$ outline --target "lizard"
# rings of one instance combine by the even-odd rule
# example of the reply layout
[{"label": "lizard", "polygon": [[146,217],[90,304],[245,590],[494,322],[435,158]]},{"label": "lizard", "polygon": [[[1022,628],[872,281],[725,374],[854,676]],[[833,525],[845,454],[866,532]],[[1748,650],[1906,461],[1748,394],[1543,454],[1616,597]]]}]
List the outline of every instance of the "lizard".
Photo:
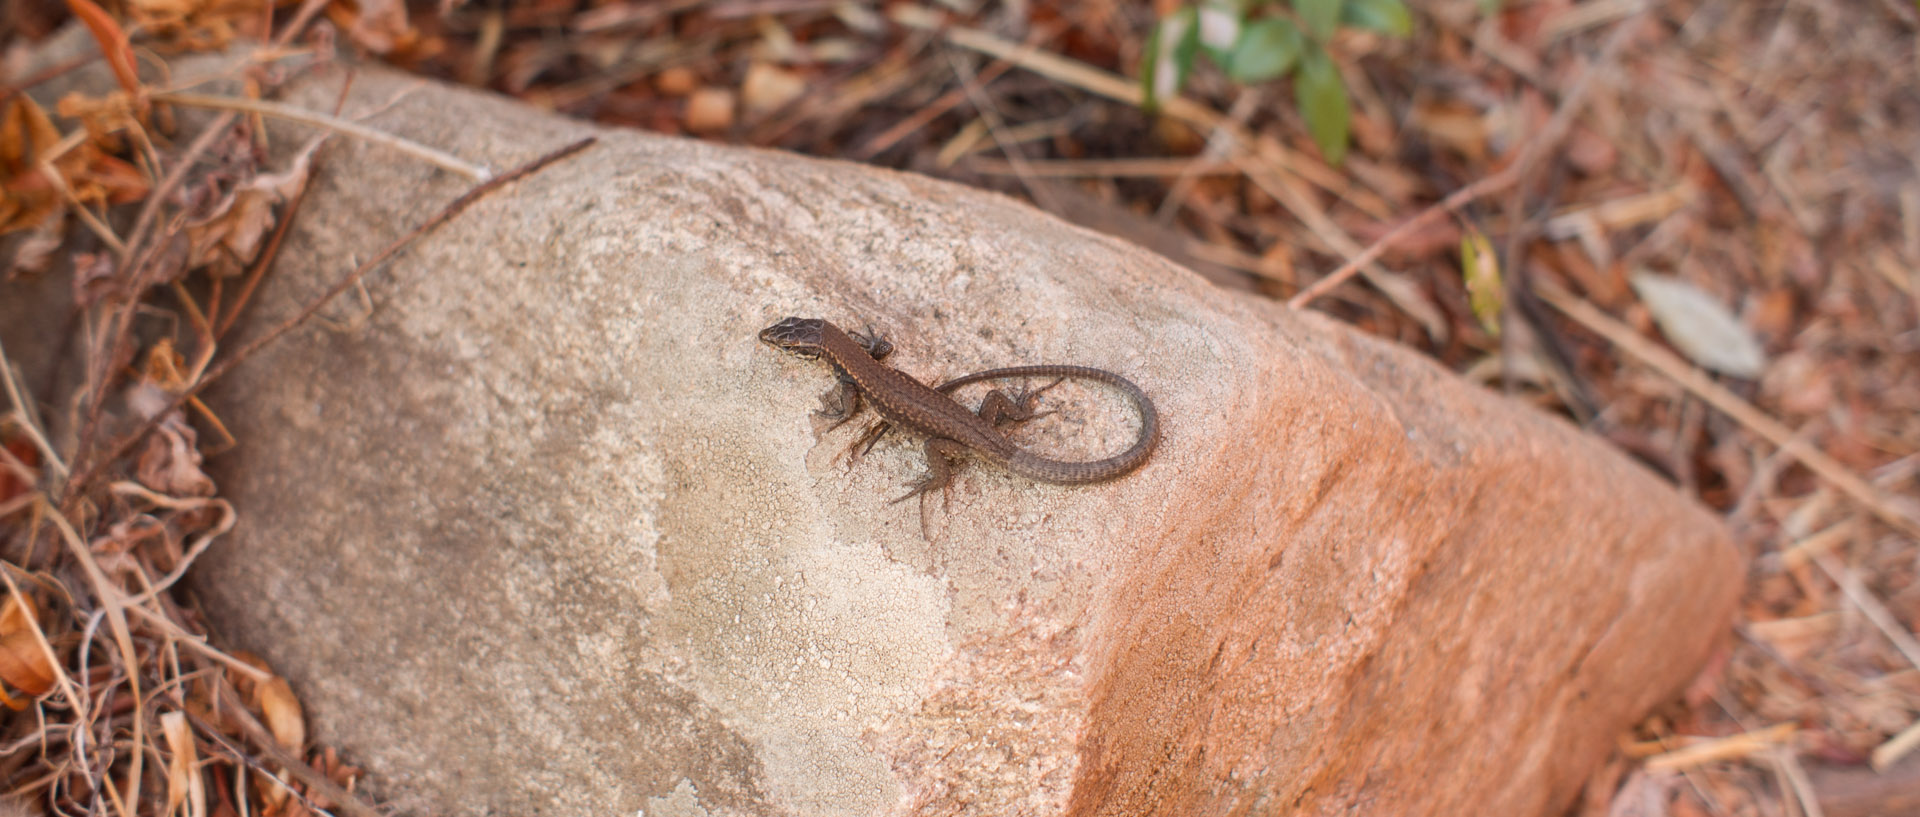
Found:
[{"label": "lizard", "polygon": [[[1029,479],[1056,484],[1087,484],[1119,477],[1143,465],[1159,441],[1158,415],[1152,402],[1138,385],[1116,373],[1092,367],[1054,364],[1000,368],[971,373],[932,388],[882,361],[893,351],[892,344],[872,333],[848,333],[825,319],[789,317],[759,332],[759,340],[798,357],[828,360],[837,375],[837,386],[821,397],[823,408],[815,415],[832,423],[822,433],[840,425],[856,414],[863,397],[886,421],[862,437],[869,444],[891,425],[923,435],[929,473],[893,503],[945,486],[952,480],[952,462],[971,454]],[[1141,429],[1133,445],[1118,455],[1094,461],[1057,461],[1020,448],[997,429],[1001,423],[1033,418],[1032,399],[1059,382],[1010,398],[998,389],[989,394],[977,413],[956,401],[946,392],[974,382],[1028,376],[1085,379],[1112,385],[1129,397],[1141,419]]]}]

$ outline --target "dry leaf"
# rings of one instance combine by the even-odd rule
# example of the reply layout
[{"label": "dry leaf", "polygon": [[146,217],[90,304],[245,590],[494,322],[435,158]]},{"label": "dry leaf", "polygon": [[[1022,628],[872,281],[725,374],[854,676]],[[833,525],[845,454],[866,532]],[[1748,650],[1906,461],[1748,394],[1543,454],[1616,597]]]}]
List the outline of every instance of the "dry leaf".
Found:
[{"label": "dry leaf", "polygon": [[1713,371],[1749,379],[1756,377],[1763,371],[1766,362],[1763,349],[1751,333],[1720,301],[1681,279],[1642,271],[1631,276],[1631,284],[1662,330],[1677,349],[1698,365]]},{"label": "dry leaf", "polygon": [[34,626],[38,618],[38,608],[30,596],[10,595],[0,605],[0,636],[27,631]]},{"label": "dry leaf", "polygon": [[77,305],[83,308],[90,306],[116,294],[121,290],[121,282],[115,273],[117,268],[111,253],[83,253],[73,254],[73,296]]},{"label": "dry leaf", "polygon": [[746,110],[755,115],[765,114],[781,107],[796,99],[808,89],[806,79],[801,75],[764,62],[755,62],[748,67],[741,89],[740,98]]},{"label": "dry leaf", "polygon": [[0,636],[0,682],[7,687],[18,690],[30,698],[39,696],[51,688],[55,677],[52,667],[35,634],[29,631],[22,631]]},{"label": "dry leaf", "polygon": [[78,17],[91,33],[124,92],[137,95],[139,89],[135,58],[127,35],[124,30],[110,15],[91,0],[66,0],[68,8]]},{"label": "dry leaf", "polygon": [[202,457],[196,446],[197,434],[177,410],[162,421],[148,438],[136,464],[135,477],[143,485],[156,492],[173,496],[212,496],[215,492],[214,482],[201,470]]},{"label": "dry leaf", "polygon": [[266,726],[280,746],[297,755],[301,752],[306,740],[306,733],[301,706],[285,678],[277,677],[258,685],[255,690],[255,704],[261,713]]},{"label": "dry leaf", "polygon": [[1487,238],[1476,229],[1469,228],[1460,243],[1461,263],[1472,310],[1484,330],[1492,337],[1500,336],[1506,293],[1497,255]]},{"label": "dry leaf", "polygon": [[[11,467],[0,467],[0,503],[3,503],[32,489],[32,484],[25,482]],[[30,469],[38,465],[39,460],[37,451],[29,441],[23,438],[15,438],[4,441],[4,447],[11,456],[21,464]],[[7,632],[4,619],[0,617],[0,633]]]},{"label": "dry leaf", "polygon": [[17,94],[0,105],[0,233],[39,227],[62,206],[59,193],[39,170],[39,161],[61,138],[45,112],[25,94]]},{"label": "dry leaf", "polygon": [[238,187],[208,213],[187,225],[187,234],[191,243],[187,263],[191,267],[208,266],[211,274],[223,276],[239,274],[242,266],[257,256],[262,238],[275,222],[272,206],[289,200],[304,188],[309,179],[312,156],[320,142],[315,140],[299,153],[285,171],[275,174],[259,174]]},{"label": "dry leaf", "polygon": [[79,120],[93,142],[108,150],[117,150],[121,147],[118,134],[123,131],[140,127],[134,113],[134,101],[122,91],[94,97],[74,91],[61,98],[56,107],[56,112],[63,117]]},{"label": "dry leaf", "polygon": [[15,244],[15,250],[5,275],[0,277],[0,281],[12,280],[18,277],[37,275],[49,269],[63,243],[64,230],[59,219],[44,219],[37,227],[31,228],[31,232]]},{"label": "dry leaf", "polygon": [[385,55],[413,49],[420,41],[420,35],[408,22],[404,3],[399,0],[352,0],[352,2],[333,2],[327,9],[330,18],[347,33],[350,39],[373,52]]},{"label": "dry leaf", "polygon": [[203,780],[198,768],[197,748],[184,712],[172,711],[161,715],[159,720],[170,754],[167,776],[167,815],[178,814],[182,803],[187,804],[186,817],[206,817],[206,796]]},{"label": "dry leaf", "polygon": [[725,130],[732,125],[735,102],[734,94],[726,89],[709,87],[696,90],[688,97],[684,124],[688,131],[695,133],[713,133]]}]

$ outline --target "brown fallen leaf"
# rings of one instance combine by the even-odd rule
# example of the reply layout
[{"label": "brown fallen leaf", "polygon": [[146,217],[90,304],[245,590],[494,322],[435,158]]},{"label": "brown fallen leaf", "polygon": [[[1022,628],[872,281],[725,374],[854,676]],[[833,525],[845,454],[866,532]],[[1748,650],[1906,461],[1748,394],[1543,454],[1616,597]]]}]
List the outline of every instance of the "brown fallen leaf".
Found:
[{"label": "brown fallen leaf", "polygon": [[123,92],[112,92],[96,96],[73,91],[62,97],[56,105],[56,114],[69,119],[77,119],[86,130],[90,141],[109,151],[119,151],[122,147],[120,133],[139,127],[133,99]]},{"label": "brown fallen leaf", "polygon": [[185,817],[206,817],[206,794],[203,780],[198,768],[198,755],[195,741],[184,713],[176,710],[162,714],[159,719],[170,755],[167,773],[167,814],[178,814],[184,803],[186,807]]},{"label": "brown fallen leaf", "polygon": [[415,50],[420,44],[422,37],[409,23],[404,3],[399,0],[343,0],[329,4],[327,12],[336,25],[340,26],[356,44],[383,55],[394,55]]},{"label": "brown fallen leaf", "polygon": [[61,138],[47,114],[25,94],[17,94],[0,105],[0,233],[39,227],[63,206],[58,191],[42,173],[38,163]]},{"label": "brown fallen leaf", "polygon": [[272,680],[256,685],[254,696],[255,707],[262,713],[265,724],[277,743],[292,753],[299,754],[306,741],[306,732],[301,705],[284,678],[276,676]]},{"label": "brown fallen leaf", "polygon": [[202,457],[197,448],[197,433],[186,421],[183,413],[175,411],[158,425],[150,436],[136,463],[135,477],[143,485],[156,492],[173,496],[212,496],[216,490],[214,482],[201,469]]},{"label": "brown fallen leaf", "polygon": [[55,673],[46,653],[40,646],[40,636],[35,632],[36,610],[31,598],[11,594],[0,606],[0,702],[14,710],[24,709],[28,701],[17,701],[5,693],[8,688],[21,692],[29,699],[43,694],[53,686]]},{"label": "brown fallen leaf", "polygon": [[290,200],[304,188],[310,176],[311,158],[320,143],[317,139],[308,144],[283,172],[259,174],[236,187],[225,199],[212,206],[208,212],[186,226],[191,248],[187,260],[188,267],[206,266],[211,274],[225,277],[239,274],[258,253],[263,237],[276,222],[273,206]]}]

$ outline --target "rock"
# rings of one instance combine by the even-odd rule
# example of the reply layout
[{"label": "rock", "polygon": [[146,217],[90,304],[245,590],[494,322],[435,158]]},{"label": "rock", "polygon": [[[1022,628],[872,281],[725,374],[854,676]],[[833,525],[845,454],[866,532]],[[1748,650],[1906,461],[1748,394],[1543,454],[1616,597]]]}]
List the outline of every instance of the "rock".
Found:
[{"label": "rock", "polygon": [[[307,703],[313,734],[371,770],[371,789],[404,808],[439,814],[851,815],[1556,814],[1624,728],[1689,680],[1726,627],[1743,571],[1718,520],[1609,448],[1554,418],[1467,384],[1416,355],[1327,319],[1213,287],[1162,259],[990,193],[857,165],[592,128],[513,103],[364,66],[355,68],[343,115],[502,169],[594,132],[598,146],[494,193],[367,279],[367,300],[344,299],[221,382],[209,399],[241,443],[210,463],[243,520],[196,568],[192,587],[227,642],[263,654]],[[814,441],[808,416],[831,371],[756,343],[757,330],[789,314],[880,331],[899,346],[890,362],[928,381],[992,366],[1058,361],[1110,368],[1142,384],[1159,406],[1165,437],[1143,469],[1107,484],[1055,487],[971,464],[941,503],[888,503],[925,469],[918,440],[894,436],[848,467],[836,459],[854,424]],[[381,146],[336,137],[248,332],[277,324],[363,259],[467,189],[468,183]],[[1059,414],[1017,429],[1021,442],[1062,456],[1097,457],[1125,447],[1137,423],[1118,394],[1069,382],[1045,395]],[[347,73],[336,65],[292,82],[288,102],[331,111]],[[291,153],[307,132],[276,124],[273,145]],[[217,70],[204,59],[174,65],[179,80]]]}]

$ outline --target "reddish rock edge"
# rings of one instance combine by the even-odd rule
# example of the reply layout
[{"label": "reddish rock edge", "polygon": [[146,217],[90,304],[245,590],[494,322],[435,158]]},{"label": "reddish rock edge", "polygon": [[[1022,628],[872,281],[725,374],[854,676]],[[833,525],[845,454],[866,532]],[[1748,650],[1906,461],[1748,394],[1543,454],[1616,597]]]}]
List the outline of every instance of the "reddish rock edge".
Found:
[{"label": "reddish rock edge", "polygon": [[[1321,319],[1216,291],[1143,252],[1068,228],[996,196],[865,168],[617,134],[593,153],[478,208],[373,283],[378,309],[358,335],[309,331],[236,377],[218,407],[245,441],[222,474],[248,522],[204,567],[197,586],[225,632],[267,655],[298,682],[320,735],[372,764],[377,788],[434,812],[805,814],[1551,814],[1565,805],[1623,728],[1686,681],[1726,629],[1742,565],[1717,520],[1611,450],[1557,421],[1458,381],[1415,355]],[[514,526],[528,509],[590,519],[599,496],[537,470],[608,448],[597,439],[531,460],[471,436],[497,420],[438,413],[489,398],[560,428],[573,420],[540,400],[595,411],[593,388],[694,391],[647,430],[664,440],[667,504],[728,496],[761,540],[739,544],[704,528],[743,588],[761,587],[755,552],[798,561],[810,536],[864,558],[846,569],[891,591],[932,576],[946,603],[896,609],[901,644],[943,621],[946,640],[905,676],[883,661],[850,683],[874,702],[845,733],[726,702],[766,686],[751,662],[719,668],[731,650],[781,654],[782,645],[743,647],[674,608],[701,605],[703,588],[665,542],[688,533],[663,516],[655,550],[632,555],[660,585],[638,605],[624,585],[577,572],[617,570],[620,550],[577,558],[552,541],[585,529]],[[1136,476],[1092,489],[1055,489],[969,468],[935,543],[884,496],[919,468],[917,445],[887,446],[844,475],[792,443],[825,373],[754,348],[745,323],[805,307],[860,313],[890,330],[916,373],[1045,360],[1111,366],[1149,386],[1168,424],[1162,451]],[[338,249],[365,253],[464,187],[401,158],[352,144],[332,155],[267,307],[282,314],[339,272]],[[386,110],[379,127],[505,166],[584,130],[498,100],[364,69],[348,105]],[[491,292],[543,260],[576,271],[636,248],[674,287],[609,280],[621,303],[693,312],[665,326],[705,369],[634,370],[672,351],[648,346],[636,361],[608,351],[618,320],[661,321],[631,308],[595,324],[539,299],[579,301],[580,291]],[[546,348],[546,334],[515,337],[478,362],[445,349],[505,330],[486,319],[459,333],[492,294],[517,301],[521,321],[578,331]],[[587,254],[566,202],[612,203],[634,239],[634,247]],[[600,677],[586,619],[624,604],[638,622],[612,642],[641,656]],[[892,771],[894,785],[804,782],[806,755],[855,763],[861,746]],[[825,239],[759,247],[770,209],[804,200]],[[475,379],[563,365],[571,352],[599,379]],[[956,291],[1027,297],[1019,323]],[[297,86],[295,102],[331,107],[338,74]],[[425,389],[433,396],[384,415],[382,393]],[[1091,411],[1087,424],[1126,427],[1124,406]],[[815,574],[806,589],[824,599],[849,584]],[[978,568],[1011,551],[1032,568]],[[524,738],[542,726],[565,738],[555,748]],[[356,403],[345,427],[323,402]],[[418,485],[417,461],[446,484]],[[771,752],[785,735],[811,749]],[[577,577],[558,596],[551,574]],[[688,234],[708,243],[676,256]]]}]

